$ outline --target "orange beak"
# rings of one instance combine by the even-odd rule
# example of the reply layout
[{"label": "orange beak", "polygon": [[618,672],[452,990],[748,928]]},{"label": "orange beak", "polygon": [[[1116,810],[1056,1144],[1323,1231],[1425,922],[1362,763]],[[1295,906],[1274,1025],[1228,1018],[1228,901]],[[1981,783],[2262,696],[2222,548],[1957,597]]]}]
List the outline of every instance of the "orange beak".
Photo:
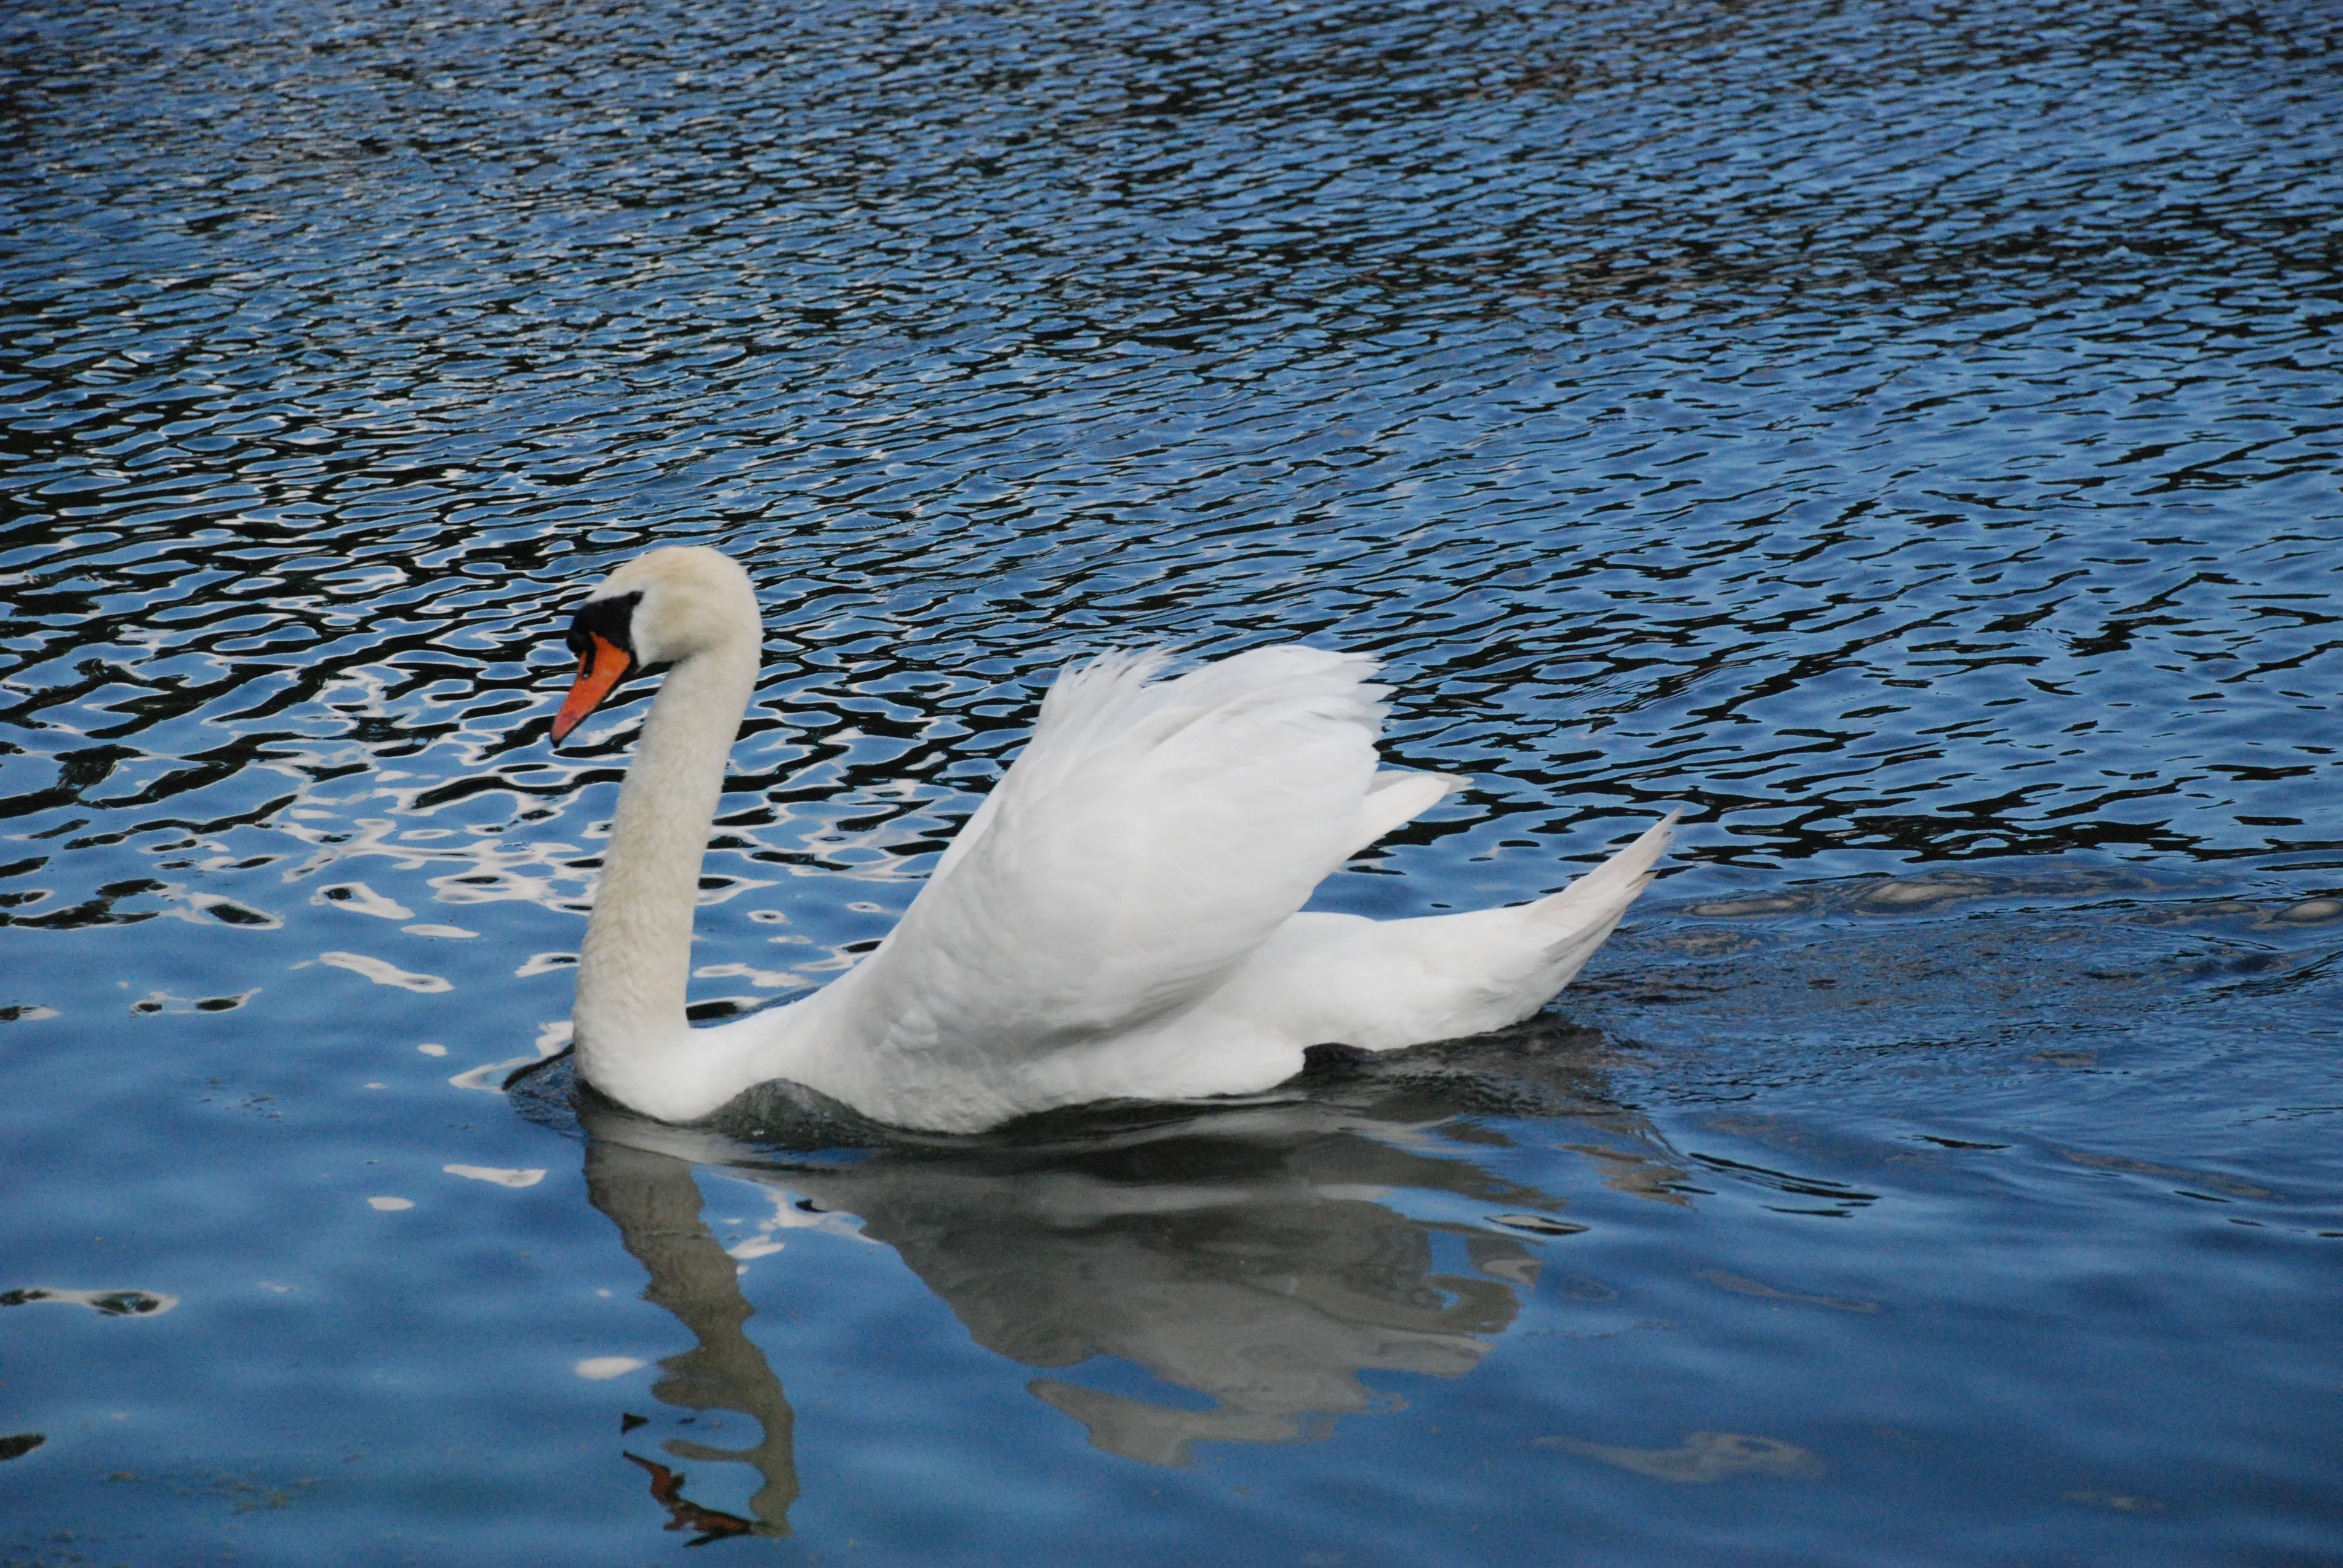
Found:
[{"label": "orange beak", "polygon": [[551,727],[551,740],[558,746],[599,706],[633,668],[633,656],[598,634],[590,638],[590,650],[581,658],[578,674]]}]

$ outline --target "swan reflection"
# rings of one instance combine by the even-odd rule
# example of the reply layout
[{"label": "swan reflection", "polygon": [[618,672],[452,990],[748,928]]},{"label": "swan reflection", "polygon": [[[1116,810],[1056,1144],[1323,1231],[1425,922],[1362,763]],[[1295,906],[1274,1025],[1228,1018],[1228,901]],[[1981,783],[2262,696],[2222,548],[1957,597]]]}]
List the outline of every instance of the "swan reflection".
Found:
[{"label": "swan reflection", "polygon": [[[1472,1159],[1470,1141],[1507,1141],[1457,1117],[1453,1096],[1393,1071],[1365,1105],[1320,1094],[1161,1121],[1026,1129],[1018,1134],[882,1143],[841,1159],[794,1157],[716,1132],[650,1122],[565,1086],[586,1132],[588,1192],[652,1278],[647,1295],[696,1335],[696,1348],[664,1361],[654,1397],[690,1411],[736,1410],[762,1423],[762,1442],[733,1450],[677,1440],[663,1444],[670,1459],[749,1462],[764,1477],[745,1522],[684,1501],[683,1479],[637,1454],[679,1528],[779,1535],[798,1493],[788,1397],[767,1359],[748,1336],[738,1260],[779,1251],[774,1231],[805,1225],[851,1231],[891,1248],[985,1348],[1039,1371],[1029,1390],[1082,1425],[1097,1449],[1150,1464],[1186,1465],[1198,1442],[1289,1443],[1323,1437],[1340,1417],[1396,1404],[1362,1380],[1371,1371],[1460,1377],[1475,1368],[1518,1314],[1547,1238],[1581,1228],[1554,1220],[1565,1201],[1490,1173]],[[1573,1135],[1614,1184],[1677,1203],[1684,1166],[1639,1117],[1604,1104],[1582,1070],[1545,1064],[1534,1110],[1571,1116]],[[700,1215],[696,1164],[772,1189],[775,1216],[729,1252]],[[1212,1402],[1209,1409],[1157,1402],[1048,1375],[1101,1357],[1114,1358]]]},{"label": "swan reflection", "polygon": [[717,1533],[787,1534],[787,1512],[799,1494],[793,1452],[793,1411],[769,1363],[743,1331],[753,1311],[739,1289],[736,1264],[700,1218],[701,1197],[689,1161],[611,1138],[596,1136],[586,1151],[585,1175],[590,1202],[618,1224],[622,1243],[651,1277],[644,1298],[675,1315],[698,1339],[693,1349],[660,1362],[665,1373],[650,1390],[661,1402],[692,1411],[729,1410],[758,1420],[764,1434],[757,1444],[730,1450],[677,1438],[662,1445],[669,1454],[688,1461],[748,1462],[764,1478],[749,1504],[755,1517],[731,1531],[716,1527],[713,1510],[705,1523],[678,1511],[682,1483],[656,1463],[636,1458],[652,1472],[653,1494],[676,1512],[675,1524],[695,1524]]}]

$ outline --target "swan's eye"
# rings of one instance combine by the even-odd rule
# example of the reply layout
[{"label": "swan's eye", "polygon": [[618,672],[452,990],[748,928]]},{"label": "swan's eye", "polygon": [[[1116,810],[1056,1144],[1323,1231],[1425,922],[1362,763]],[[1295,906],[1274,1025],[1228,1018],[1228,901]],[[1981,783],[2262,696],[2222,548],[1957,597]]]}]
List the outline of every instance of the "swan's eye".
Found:
[{"label": "swan's eye", "polygon": [[577,611],[566,637],[567,647],[580,659],[581,668],[591,666],[597,638],[634,655],[634,645],[630,628],[633,616],[644,595],[638,591],[588,601]]}]

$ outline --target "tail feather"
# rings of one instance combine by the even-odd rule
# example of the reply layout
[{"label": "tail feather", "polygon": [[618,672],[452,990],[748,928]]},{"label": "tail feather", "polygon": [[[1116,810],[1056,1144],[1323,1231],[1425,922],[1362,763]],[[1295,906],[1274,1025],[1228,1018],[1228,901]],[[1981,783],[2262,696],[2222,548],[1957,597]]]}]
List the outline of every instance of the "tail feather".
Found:
[{"label": "tail feather", "polygon": [[1606,932],[1656,875],[1655,866],[1671,843],[1674,827],[1682,813],[1674,811],[1593,870],[1559,891],[1528,907],[1528,913],[1540,923],[1560,927],[1574,934],[1590,923],[1602,922]]},{"label": "tail feather", "polygon": [[1652,875],[1672,836],[1673,815],[1563,890],[1535,903],[1380,922],[1349,915],[1307,912],[1293,916],[1216,999],[1207,1016],[1271,1021],[1282,1042],[1295,1052],[1307,1044],[1331,1042],[1383,1050],[1503,1027],[1534,1011],[1563,989],[1609,936]]}]

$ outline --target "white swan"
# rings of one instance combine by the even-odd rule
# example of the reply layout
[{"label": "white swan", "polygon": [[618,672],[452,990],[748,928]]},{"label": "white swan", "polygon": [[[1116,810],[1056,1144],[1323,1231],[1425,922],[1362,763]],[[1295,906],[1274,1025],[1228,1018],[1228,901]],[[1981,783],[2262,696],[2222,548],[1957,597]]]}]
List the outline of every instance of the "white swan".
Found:
[{"label": "white swan", "polygon": [[1066,671],[1050,692],[1026,750],[965,825],[895,930],[855,968],[807,999],[720,1026],[691,1029],[685,1013],[695,890],[729,752],[752,692],[762,642],[759,609],[746,572],[714,548],[671,547],[628,562],[593,591],[568,632],[581,669],[551,729],[558,744],[633,670],[669,664],[621,791],[579,965],[573,1020],[578,1070],[598,1090],[637,1111],[675,1122],[702,1117],[757,1083],[787,1079],[900,1127],[976,1132],[1023,1113],[1108,1099],[1182,1100],[1262,1091],[1298,1073],[1312,1043],[1385,1050],[1499,1028],[1533,1013],[1576,973],[1646,883],[1669,839],[1672,817],[1563,891],[1528,905],[1391,921],[1298,910],[1324,875],[1457,786],[1441,775],[1375,771],[1382,696],[1368,658],[1300,647],[1258,648],[1164,681],[1160,654],[1112,654]]}]

